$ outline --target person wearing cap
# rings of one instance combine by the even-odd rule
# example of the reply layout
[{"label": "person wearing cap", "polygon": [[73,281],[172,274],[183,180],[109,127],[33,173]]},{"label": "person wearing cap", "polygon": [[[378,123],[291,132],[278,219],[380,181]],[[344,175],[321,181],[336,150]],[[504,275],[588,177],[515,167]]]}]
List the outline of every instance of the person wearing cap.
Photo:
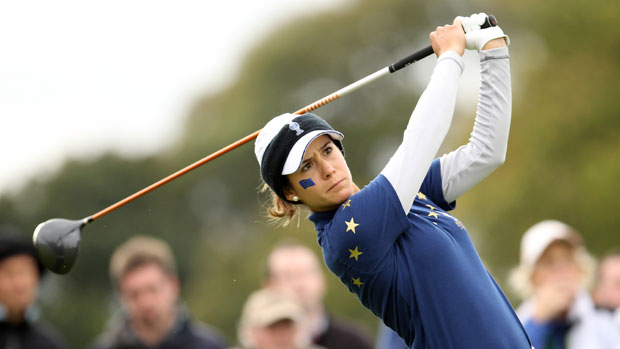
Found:
[{"label": "person wearing cap", "polygon": [[357,326],[345,320],[328,313],[323,302],[324,297],[327,291],[326,281],[317,256],[311,249],[303,245],[292,242],[284,242],[275,247],[270,253],[267,259],[264,286],[269,289],[286,294],[295,299],[305,309],[305,315],[301,325],[313,343],[329,349],[346,349],[350,348],[369,349],[373,347],[372,342],[367,333]]},{"label": "person wearing cap", "polygon": [[308,339],[303,333],[300,325],[305,315],[303,307],[291,297],[279,292],[267,289],[261,289],[251,294],[244,305],[238,328],[239,349],[321,349],[323,348],[309,344]]},{"label": "person wearing cap", "polygon": [[[461,29],[479,14],[466,18],[457,18],[452,25],[440,27],[430,34],[430,41],[438,60],[428,85],[417,103],[403,136],[403,141],[380,174],[362,190],[354,181],[344,157],[343,135],[318,116],[310,114],[300,116],[285,114],[270,120],[258,135],[255,150],[262,178],[273,193],[273,202],[268,211],[271,216],[285,220],[293,218],[300,204],[312,211],[309,218],[314,224],[327,266],[362,303],[394,330],[413,348],[531,348],[530,342],[510,303],[481,261],[463,223],[447,212],[455,208],[456,199],[502,164],[505,158],[511,113],[511,94],[507,38],[499,27],[476,30],[481,40],[473,45]],[[464,68],[462,57],[465,47],[479,51],[482,77],[477,113],[473,131],[468,144],[437,159],[436,154],[448,131],[454,111],[459,78]]]},{"label": "person wearing cap", "polygon": [[66,342],[55,330],[39,322],[39,312],[34,305],[41,276],[44,268],[37,258],[36,251],[31,242],[21,237],[18,233],[6,228],[0,228],[0,348],[21,349],[35,348],[40,349],[55,349],[66,348]]},{"label": "person wearing cap", "polygon": [[581,237],[577,231],[563,222],[552,220],[545,220],[534,225],[525,232],[521,240],[520,257],[520,264],[511,272],[510,281],[514,288],[525,301],[518,307],[517,312],[535,348],[591,348],[620,348],[620,335],[611,325],[611,321],[596,310],[586,288],[591,282],[596,262],[586,251]]},{"label": "person wearing cap", "polygon": [[123,307],[123,312],[112,317],[105,332],[95,341],[94,348],[99,349],[219,349],[226,347],[225,341],[218,331],[191,318],[188,310],[178,304],[180,289],[174,256],[168,244],[159,239],[145,236],[135,236],[117,248],[110,261],[110,275]]}]

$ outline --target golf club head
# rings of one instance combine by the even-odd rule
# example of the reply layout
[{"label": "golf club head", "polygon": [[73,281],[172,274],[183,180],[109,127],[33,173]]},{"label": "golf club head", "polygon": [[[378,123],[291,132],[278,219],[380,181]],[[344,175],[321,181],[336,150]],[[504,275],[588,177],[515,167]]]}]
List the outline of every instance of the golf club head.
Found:
[{"label": "golf club head", "polygon": [[79,251],[81,236],[81,228],[88,222],[85,220],[73,220],[54,218],[39,224],[34,231],[33,242],[41,262],[47,268],[53,272],[59,274],[65,274],[70,271],[78,255]]}]

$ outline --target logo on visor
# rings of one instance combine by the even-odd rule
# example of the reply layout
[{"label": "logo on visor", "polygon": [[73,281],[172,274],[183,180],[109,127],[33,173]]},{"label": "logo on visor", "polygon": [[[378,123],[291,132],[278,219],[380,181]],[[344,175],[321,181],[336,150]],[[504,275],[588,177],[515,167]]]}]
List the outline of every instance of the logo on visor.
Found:
[{"label": "logo on visor", "polygon": [[290,123],[289,124],[289,129],[296,132],[296,136],[299,136],[305,131],[299,127],[301,126],[296,122],[292,122]]}]

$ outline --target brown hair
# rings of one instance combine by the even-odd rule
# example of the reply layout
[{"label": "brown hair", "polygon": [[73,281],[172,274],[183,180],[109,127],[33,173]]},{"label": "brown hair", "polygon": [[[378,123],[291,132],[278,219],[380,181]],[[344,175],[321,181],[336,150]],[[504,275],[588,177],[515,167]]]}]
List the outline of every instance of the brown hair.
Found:
[{"label": "brown hair", "polygon": [[282,199],[265,183],[261,186],[260,192],[268,192],[270,198],[268,204],[269,205],[266,209],[268,216],[273,223],[287,226],[296,218],[300,219],[298,214],[301,210],[302,206],[293,204]]},{"label": "brown hair", "polygon": [[176,276],[176,263],[172,252],[168,244],[160,239],[144,236],[137,236],[124,243],[116,249],[112,256],[110,263],[110,276],[115,286],[118,287],[123,277],[131,271],[137,268],[151,263],[160,266],[164,272],[170,276]]}]

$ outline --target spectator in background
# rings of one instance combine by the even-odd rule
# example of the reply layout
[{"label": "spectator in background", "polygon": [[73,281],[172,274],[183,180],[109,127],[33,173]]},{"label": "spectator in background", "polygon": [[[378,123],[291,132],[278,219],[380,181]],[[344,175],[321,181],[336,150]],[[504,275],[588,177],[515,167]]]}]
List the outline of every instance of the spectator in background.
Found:
[{"label": "spectator in background", "polygon": [[620,332],[620,249],[615,250],[606,254],[602,259],[599,266],[593,294],[594,302],[599,309],[610,311],[616,325]]},{"label": "spectator in background", "polygon": [[105,333],[101,335],[94,348],[108,349],[151,348],[172,349],[176,348],[193,349],[219,349],[225,347],[224,339],[215,330],[193,320],[186,309],[178,305],[180,287],[174,257],[169,246],[163,241],[147,237],[134,237],[119,247],[113,254],[110,264],[110,275],[123,307],[122,315],[113,317]]},{"label": "spectator in background", "polygon": [[598,307],[614,310],[620,308],[620,249],[607,253],[601,260],[598,271],[593,296],[595,303]]},{"label": "spectator in background", "polygon": [[304,317],[304,310],[299,303],[284,294],[270,290],[262,289],[250,295],[243,308],[238,330],[238,337],[240,345],[239,349],[319,349],[319,347],[309,344],[308,337],[303,334],[300,322]]},{"label": "spectator in background", "polygon": [[352,348],[361,349],[372,348],[372,341],[364,331],[342,320],[335,318],[327,313],[323,303],[323,299],[326,293],[326,282],[319,262],[315,253],[305,246],[293,243],[286,243],[278,246],[270,254],[267,260],[265,287],[288,295],[294,298],[304,307],[306,314],[303,324],[313,343],[329,349]]},{"label": "spectator in background", "polygon": [[586,251],[581,238],[576,230],[559,221],[547,220],[536,224],[526,231],[521,241],[520,264],[511,274],[511,282],[516,290],[525,300],[517,310],[519,316],[531,340],[533,346],[538,349],[551,348],[556,349],[569,348],[620,348],[620,335],[614,331],[610,319],[599,316],[587,291],[587,287],[594,272],[595,262]]},{"label": "spectator in background", "polygon": [[38,260],[35,250],[31,242],[21,237],[18,233],[5,229],[0,229],[0,348],[7,349],[47,349],[66,348],[65,341],[54,331],[38,322],[39,314],[34,304],[40,279],[43,271],[43,266]]}]

